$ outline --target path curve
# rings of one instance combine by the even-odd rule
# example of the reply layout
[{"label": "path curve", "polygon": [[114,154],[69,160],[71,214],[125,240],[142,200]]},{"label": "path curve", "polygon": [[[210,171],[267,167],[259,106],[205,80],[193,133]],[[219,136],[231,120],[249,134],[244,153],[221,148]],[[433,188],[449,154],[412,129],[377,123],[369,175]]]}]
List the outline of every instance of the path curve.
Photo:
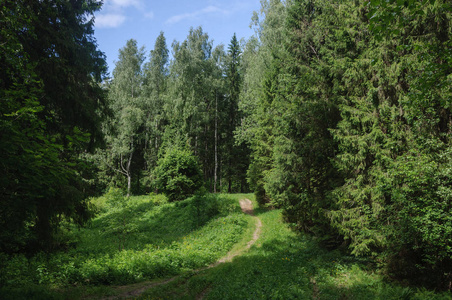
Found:
[{"label": "path curve", "polygon": [[[206,267],[194,270],[193,271],[194,273],[198,273],[204,270],[212,268],[217,266],[223,263],[231,262],[233,258],[242,254],[250,248],[258,239],[260,235],[261,231],[262,223],[260,219],[254,215],[254,212],[251,200],[245,198],[239,201],[241,208],[243,212],[252,216],[255,220],[256,224],[256,228],[251,239],[244,248],[239,251],[234,253],[230,252],[225,256],[216,262]],[[132,297],[136,297],[142,294],[147,290],[157,286],[167,284],[177,279],[182,275],[178,275],[169,279],[157,282],[151,283],[134,290],[123,293],[119,295],[114,296],[105,298],[103,299],[122,299]],[[203,295],[197,299],[202,299],[204,295]],[[126,288],[127,286],[118,288]]]},{"label": "path curve", "polygon": [[229,252],[226,256],[222,258],[217,262],[212,265],[211,264],[208,268],[214,267],[222,263],[228,262],[232,261],[233,258],[239,255],[240,255],[247,250],[256,242],[260,235],[262,224],[261,220],[257,217],[254,214],[252,203],[249,199],[243,199],[241,200],[240,201],[240,205],[243,212],[252,216],[255,220],[256,224],[256,228],[253,234],[253,236],[251,240],[247,243],[246,247],[241,250],[241,251],[233,253]]}]

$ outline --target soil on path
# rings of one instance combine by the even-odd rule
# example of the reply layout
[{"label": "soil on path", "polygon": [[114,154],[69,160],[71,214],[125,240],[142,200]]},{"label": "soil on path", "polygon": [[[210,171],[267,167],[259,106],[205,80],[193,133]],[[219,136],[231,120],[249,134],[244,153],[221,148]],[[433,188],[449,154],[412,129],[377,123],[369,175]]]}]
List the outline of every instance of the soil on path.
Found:
[{"label": "soil on path", "polygon": [[[239,201],[241,208],[243,212],[252,216],[255,220],[256,224],[256,228],[253,234],[252,239],[248,242],[246,246],[238,251],[230,252],[227,255],[216,262],[206,267],[195,270],[193,272],[197,273],[202,271],[208,269],[215,267],[223,263],[231,262],[233,258],[242,254],[250,248],[258,239],[260,235],[262,224],[261,220],[257,217],[254,214],[252,203],[249,199],[243,199]],[[151,283],[139,283],[135,285],[131,285],[126,286],[118,287],[118,291],[127,289],[127,292],[122,293],[118,295],[106,298],[104,299],[123,299],[133,297],[137,297],[149,289],[158,286],[170,283],[170,282],[174,281],[180,277],[180,275],[172,278],[157,282]],[[197,299],[202,299],[204,295],[200,295]],[[132,287],[136,285],[136,289]]]},{"label": "soil on path", "polygon": [[256,242],[260,235],[262,224],[261,220],[258,217],[254,216],[254,210],[253,212],[252,202],[248,199],[244,199],[240,200],[240,205],[243,212],[252,216],[256,221],[256,228],[253,234],[253,236],[251,240],[247,243],[246,247],[237,252],[232,253],[230,252],[224,257],[222,258],[217,262],[212,265],[211,264],[208,268],[214,267],[222,263],[232,261],[233,258],[239,255],[240,255],[247,250]]}]

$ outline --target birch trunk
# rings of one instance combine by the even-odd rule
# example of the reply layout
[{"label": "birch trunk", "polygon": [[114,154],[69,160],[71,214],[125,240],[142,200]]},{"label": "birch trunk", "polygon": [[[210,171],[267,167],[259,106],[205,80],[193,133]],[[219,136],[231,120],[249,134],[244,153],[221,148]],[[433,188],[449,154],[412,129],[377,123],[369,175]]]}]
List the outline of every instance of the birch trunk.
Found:
[{"label": "birch trunk", "polygon": [[217,94],[216,92],[215,103],[216,106],[215,111],[215,159],[214,178],[214,193],[218,192],[217,191],[217,182],[218,162],[218,153],[217,149],[218,145],[218,99]]}]

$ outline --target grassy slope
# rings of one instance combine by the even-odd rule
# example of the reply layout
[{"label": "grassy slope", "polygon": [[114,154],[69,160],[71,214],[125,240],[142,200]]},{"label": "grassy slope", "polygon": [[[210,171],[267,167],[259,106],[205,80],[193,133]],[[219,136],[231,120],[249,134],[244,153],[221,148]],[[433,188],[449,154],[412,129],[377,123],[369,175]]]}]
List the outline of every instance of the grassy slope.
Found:
[{"label": "grassy slope", "polygon": [[326,251],[310,238],[298,236],[289,230],[286,225],[282,223],[280,211],[276,210],[270,211],[257,210],[256,215],[262,220],[263,226],[261,236],[255,245],[248,252],[229,263],[175,281],[167,285],[154,288],[142,295],[140,299],[297,299],[452,299],[451,294],[436,294],[432,292],[410,289],[385,282],[380,275],[373,273],[371,267],[366,267],[366,262],[350,257],[344,256],[337,251]]},{"label": "grassy slope", "polygon": [[78,242],[76,247],[67,251],[46,255],[38,255],[28,259],[21,255],[12,256],[3,262],[0,277],[0,299],[73,299],[82,298],[91,293],[96,297],[116,292],[107,286],[120,285],[173,276],[197,268],[209,265],[225,255],[241,238],[250,227],[250,219],[241,212],[237,198],[225,195],[196,197],[176,203],[166,203],[158,196],[151,197],[147,196],[131,197],[125,204],[123,198],[119,198],[120,204],[111,201],[114,197],[110,195],[112,199],[95,199],[102,212],[89,227],[79,231],[74,230],[65,237]]},{"label": "grassy slope", "polygon": [[[79,241],[77,248],[48,257],[37,257],[27,260],[23,257],[12,257],[2,271],[7,277],[7,287],[0,287],[0,299],[68,299],[101,298],[105,296],[118,295],[149,285],[149,280],[157,281],[179,274],[183,275],[170,283],[152,288],[142,295],[141,299],[198,299],[207,299],[452,299],[451,293],[439,294],[402,287],[384,281],[381,276],[372,272],[372,266],[365,261],[343,255],[337,251],[325,251],[311,238],[295,235],[281,220],[281,215],[279,210],[268,211],[257,209],[255,213],[263,223],[261,235],[256,244],[229,263],[222,264],[214,268],[196,272],[189,270],[208,265],[224,255],[230,250],[240,252],[251,238],[254,231],[255,222],[252,218],[239,212],[238,200],[245,197],[252,199],[252,195],[221,195],[218,199],[206,198],[201,201],[201,214],[197,215],[196,200],[192,199],[176,204],[155,203],[161,200],[147,197],[132,197],[126,207],[114,208],[104,204],[104,212],[95,219],[90,227],[82,230],[73,238]],[[126,239],[120,242],[122,234]],[[96,199],[101,203],[106,199]]]}]

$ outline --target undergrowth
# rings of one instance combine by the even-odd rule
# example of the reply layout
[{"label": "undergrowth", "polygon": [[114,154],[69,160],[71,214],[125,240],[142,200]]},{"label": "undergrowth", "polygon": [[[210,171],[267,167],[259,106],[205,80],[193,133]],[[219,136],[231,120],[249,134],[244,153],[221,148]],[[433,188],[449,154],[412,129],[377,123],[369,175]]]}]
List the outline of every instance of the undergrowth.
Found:
[{"label": "undergrowth", "polygon": [[[79,229],[73,228],[66,233],[66,237],[75,247],[57,253],[47,254],[43,253],[28,257],[24,255],[1,255],[0,299],[37,299],[66,298],[65,294],[70,286],[73,294],[78,292],[72,287],[80,287],[84,290],[90,287],[127,284],[179,274],[185,271],[209,265],[225,255],[241,238],[243,232],[248,226],[248,221],[242,213],[236,199],[223,195],[200,195],[175,203],[169,203],[160,195],[141,196],[125,198],[117,190],[111,190],[108,194],[92,201],[97,208],[98,215],[87,228]],[[77,298],[75,294],[69,298]]]},{"label": "undergrowth", "polygon": [[447,293],[440,294],[425,290],[400,286],[394,283],[386,282],[382,276],[376,272],[374,264],[370,261],[345,255],[338,251],[330,251],[323,249],[315,239],[304,236],[299,236],[290,230],[281,220],[281,212],[277,210],[267,211],[262,210],[255,213],[263,222],[262,234],[256,243],[247,253],[234,259],[231,263],[222,264],[216,268],[203,271],[197,274],[183,277],[169,284],[156,287],[147,291],[139,299],[298,299],[452,299],[451,294]]},{"label": "undergrowth", "polygon": [[[252,247],[229,263],[221,264],[214,268],[193,271],[216,261],[231,249],[241,252],[251,237],[256,222],[239,211],[238,200],[247,197],[256,202],[251,195],[217,195],[197,196],[178,203],[167,203],[163,197],[158,195],[132,197],[125,202],[118,202],[122,196],[111,190],[105,197],[93,199],[100,213],[88,228],[82,229],[67,238],[77,244],[76,248],[50,255],[41,254],[30,258],[20,255],[0,257],[2,265],[0,299],[65,299],[98,298],[121,295],[124,291],[149,285],[145,280],[165,278],[181,274],[176,280],[147,290],[139,299],[386,299],[452,299],[451,294],[407,287],[386,281],[377,271],[374,263],[370,260],[345,255],[339,251],[329,251],[321,247],[314,238],[296,234],[281,220],[281,210],[255,209],[255,215],[260,218],[263,224],[260,237]],[[128,287],[114,287],[135,282],[142,282]]]}]

